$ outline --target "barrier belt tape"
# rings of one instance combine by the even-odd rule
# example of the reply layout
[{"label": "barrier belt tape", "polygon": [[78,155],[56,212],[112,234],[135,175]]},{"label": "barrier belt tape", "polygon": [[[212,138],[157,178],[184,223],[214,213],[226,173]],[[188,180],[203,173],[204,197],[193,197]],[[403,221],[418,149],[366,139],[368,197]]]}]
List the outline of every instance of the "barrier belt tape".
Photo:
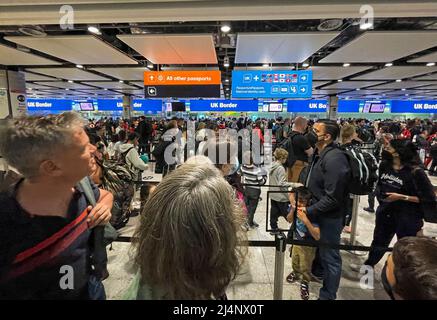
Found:
[{"label": "barrier belt tape", "polygon": [[[325,247],[342,250],[349,251],[370,251],[371,249],[375,249],[387,252],[392,251],[392,248],[382,247],[374,247],[351,245],[346,245],[342,244],[338,245],[328,243],[324,243],[315,241],[299,240],[287,239],[286,242],[288,244],[304,246],[319,247]],[[247,240],[247,247],[276,247],[276,241],[260,240]],[[122,242],[127,243],[132,242],[133,237],[127,236],[120,236],[113,242]]]}]

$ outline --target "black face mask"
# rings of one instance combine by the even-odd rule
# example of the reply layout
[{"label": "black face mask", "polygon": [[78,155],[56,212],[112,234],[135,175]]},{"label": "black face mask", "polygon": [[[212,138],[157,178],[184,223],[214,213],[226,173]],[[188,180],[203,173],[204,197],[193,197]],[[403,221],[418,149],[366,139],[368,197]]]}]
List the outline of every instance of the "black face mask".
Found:
[{"label": "black face mask", "polygon": [[384,289],[389,296],[390,296],[391,300],[396,300],[394,296],[392,287],[391,286],[388,281],[386,274],[387,266],[387,262],[385,262],[385,264],[382,270],[381,277],[381,281],[383,285]]},{"label": "black face mask", "polygon": [[310,145],[313,146],[318,142],[318,137],[316,133],[312,130],[310,130],[306,135],[306,137]]}]

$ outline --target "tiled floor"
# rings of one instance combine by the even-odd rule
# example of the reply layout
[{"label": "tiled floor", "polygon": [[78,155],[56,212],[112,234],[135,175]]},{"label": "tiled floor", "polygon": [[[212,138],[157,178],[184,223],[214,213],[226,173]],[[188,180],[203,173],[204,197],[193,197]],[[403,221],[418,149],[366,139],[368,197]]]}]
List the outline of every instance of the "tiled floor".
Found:
[{"label": "tiled floor", "polygon": [[[238,277],[228,287],[227,294],[229,299],[241,299],[268,300],[273,299],[273,287],[275,259],[275,249],[271,247],[249,247],[247,258]],[[353,254],[342,250],[343,265],[341,282],[337,298],[341,300],[374,300],[389,299],[382,287],[380,280],[380,274],[385,258],[375,268],[375,275],[372,289],[360,283],[360,275],[350,269],[350,263],[362,264],[367,256],[362,253]],[[116,242],[108,252],[109,260],[108,268],[111,276],[104,282],[106,288],[108,299],[120,299],[130,282],[133,276],[131,252],[129,243]],[[367,205],[367,197],[360,197],[359,212],[357,226],[357,243],[368,246],[371,244],[374,225],[374,214],[368,213],[361,209]],[[266,232],[266,212],[267,188],[263,188],[262,200],[259,204],[255,218],[260,225],[258,229],[250,230],[247,235],[249,240],[274,240],[272,236]],[[291,262],[287,246],[285,257],[283,283],[283,300],[300,300],[299,283],[290,284],[285,281],[285,277],[290,272]],[[132,235],[139,218],[133,217],[122,231],[122,235]],[[317,299],[321,285],[313,281],[310,285],[310,299]],[[427,224],[425,228],[425,234],[437,236],[437,226]],[[160,177],[150,173],[145,173],[149,181],[159,181]],[[288,229],[288,223],[280,217],[280,228]],[[350,234],[343,234],[342,238],[345,243],[350,238]],[[437,185],[437,178],[432,177],[433,184]]]}]

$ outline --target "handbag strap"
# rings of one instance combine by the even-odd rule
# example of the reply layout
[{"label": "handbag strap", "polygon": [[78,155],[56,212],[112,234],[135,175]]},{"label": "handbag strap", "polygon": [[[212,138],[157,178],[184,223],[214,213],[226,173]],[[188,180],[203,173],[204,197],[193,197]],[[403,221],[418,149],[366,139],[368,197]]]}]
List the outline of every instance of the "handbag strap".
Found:
[{"label": "handbag strap", "polygon": [[84,177],[79,183],[79,184],[85,195],[88,202],[89,203],[94,207],[96,204],[96,202],[94,194],[92,190],[92,186],[91,185],[88,177]]}]

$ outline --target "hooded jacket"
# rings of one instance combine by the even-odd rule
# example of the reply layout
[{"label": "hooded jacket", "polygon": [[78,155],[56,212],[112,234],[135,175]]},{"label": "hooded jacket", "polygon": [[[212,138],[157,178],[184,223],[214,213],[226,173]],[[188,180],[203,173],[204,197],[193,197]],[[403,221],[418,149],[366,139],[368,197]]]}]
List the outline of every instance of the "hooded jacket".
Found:
[{"label": "hooded jacket", "polygon": [[270,198],[275,201],[282,202],[289,202],[289,196],[288,192],[290,187],[296,187],[301,186],[301,184],[290,182],[288,182],[286,178],[286,174],[284,166],[280,163],[276,161],[272,165],[269,172],[269,184],[276,187],[269,187],[269,191],[282,191],[285,193],[271,193]]},{"label": "hooded jacket", "polygon": [[127,152],[126,156],[125,154],[127,164],[129,169],[133,172],[137,172],[140,170],[146,170],[148,169],[148,165],[144,163],[141,159],[137,150],[132,143],[126,143],[125,144],[121,144],[119,147],[120,152],[120,156]]}]

